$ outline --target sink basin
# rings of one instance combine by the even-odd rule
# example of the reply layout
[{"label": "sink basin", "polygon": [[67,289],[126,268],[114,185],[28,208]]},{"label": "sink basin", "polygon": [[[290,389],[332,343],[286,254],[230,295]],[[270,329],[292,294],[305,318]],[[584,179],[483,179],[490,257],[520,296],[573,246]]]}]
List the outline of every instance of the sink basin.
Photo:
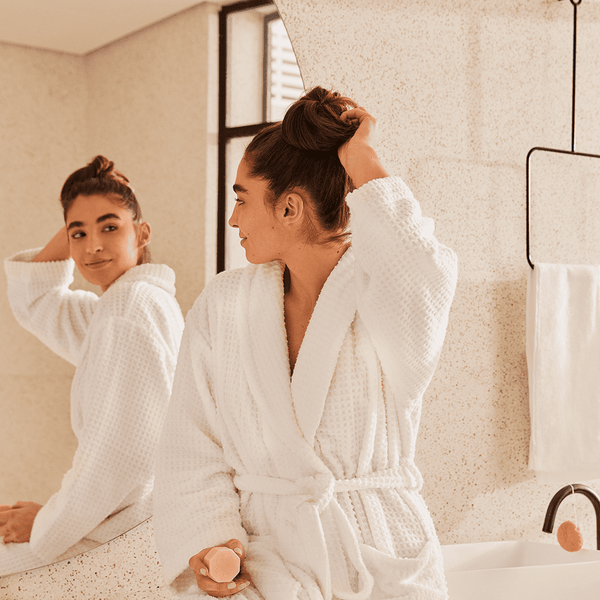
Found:
[{"label": "sink basin", "polygon": [[600,596],[600,551],[587,550],[571,553],[554,544],[520,541],[506,541],[448,545],[442,547],[450,600],[563,600],[570,597],[579,600],[598,600]]}]

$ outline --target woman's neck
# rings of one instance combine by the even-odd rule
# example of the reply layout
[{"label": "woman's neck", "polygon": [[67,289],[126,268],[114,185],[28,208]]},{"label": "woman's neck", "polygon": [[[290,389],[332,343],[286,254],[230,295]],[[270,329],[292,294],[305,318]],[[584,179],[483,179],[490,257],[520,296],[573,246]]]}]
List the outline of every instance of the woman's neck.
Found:
[{"label": "woman's neck", "polygon": [[287,257],[285,262],[287,274],[285,292],[288,297],[293,297],[296,302],[306,306],[315,306],[321,291],[327,279],[349,246],[349,242],[340,241],[335,243],[323,244],[304,244],[295,251],[292,255]]}]

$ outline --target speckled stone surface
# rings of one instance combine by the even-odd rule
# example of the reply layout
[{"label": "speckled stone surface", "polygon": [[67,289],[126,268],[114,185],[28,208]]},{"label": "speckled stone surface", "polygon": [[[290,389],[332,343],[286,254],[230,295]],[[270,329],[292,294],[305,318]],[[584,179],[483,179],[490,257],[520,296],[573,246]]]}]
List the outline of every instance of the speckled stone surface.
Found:
[{"label": "speckled stone surface", "polygon": [[149,520],[129,532],[114,540],[87,553],[66,561],[20,574],[0,578],[0,600],[65,600],[85,598],[99,600],[160,600],[173,598],[170,592],[163,587],[160,564],[154,542],[152,521]]}]

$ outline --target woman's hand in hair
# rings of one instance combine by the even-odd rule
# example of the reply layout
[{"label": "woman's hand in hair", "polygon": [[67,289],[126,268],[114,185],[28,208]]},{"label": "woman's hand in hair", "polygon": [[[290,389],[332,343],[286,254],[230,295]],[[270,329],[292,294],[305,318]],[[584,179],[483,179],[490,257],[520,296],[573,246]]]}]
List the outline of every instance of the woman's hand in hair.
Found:
[{"label": "woman's hand in hair", "polygon": [[340,161],[356,188],[361,186],[371,180],[388,176],[387,172],[383,169],[375,150],[377,135],[377,120],[365,110],[359,107],[345,111],[340,117],[342,121],[358,124],[358,128],[353,137],[341,146],[338,151]]},{"label": "woman's hand in hair", "polygon": [[37,255],[33,258],[33,262],[43,262],[67,260],[70,256],[68,237],[66,226],[63,226],[59,231]]}]

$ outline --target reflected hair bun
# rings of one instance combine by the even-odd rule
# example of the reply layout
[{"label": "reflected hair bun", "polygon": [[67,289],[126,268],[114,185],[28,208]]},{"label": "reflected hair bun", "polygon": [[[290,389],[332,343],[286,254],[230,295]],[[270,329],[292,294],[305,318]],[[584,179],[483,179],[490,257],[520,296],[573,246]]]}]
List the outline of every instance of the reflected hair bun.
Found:
[{"label": "reflected hair bun", "polygon": [[348,109],[358,107],[354,101],[333,91],[326,90],[318,86],[308,92],[291,106],[287,111],[282,122],[282,139],[292,146],[301,150],[313,152],[336,152],[339,147],[354,135],[358,125],[345,122],[340,119],[340,115]]},{"label": "reflected hair bun", "polygon": [[61,201],[69,201],[82,192],[82,188],[94,188],[93,181],[98,187],[98,191],[102,190],[111,191],[120,195],[127,195],[134,192],[129,183],[129,179],[119,171],[114,168],[114,162],[101,155],[97,155],[90,163],[84,167],[77,170],[68,177],[63,186],[61,192]]},{"label": "reflected hair bun", "polygon": [[61,190],[60,199],[63,209],[63,213],[66,221],[67,210],[78,195],[88,196],[96,194],[110,196],[116,198],[130,211],[135,222],[139,222],[142,217],[141,210],[133,189],[130,184],[128,178],[119,171],[114,168],[114,162],[101,155],[97,155],[94,159],[85,166],[72,173],[65,182]]}]

